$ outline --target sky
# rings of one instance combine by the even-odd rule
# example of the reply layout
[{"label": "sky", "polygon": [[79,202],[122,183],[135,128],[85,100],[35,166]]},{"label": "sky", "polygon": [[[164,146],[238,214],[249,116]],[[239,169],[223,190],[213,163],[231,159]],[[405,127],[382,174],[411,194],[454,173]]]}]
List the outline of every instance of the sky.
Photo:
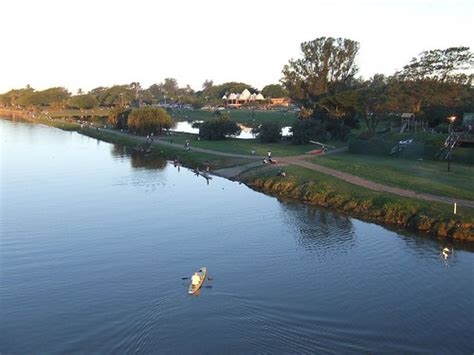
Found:
[{"label": "sky", "polygon": [[145,88],[168,77],[175,77],[181,86],[188,84],[196,90],[200,89],[204,80],[209,79],[217,84],[228,81],[246,82],[257,88],[280,81],[282,66],[290,59],[300,57],[300,43],[324,36],[351,38],[361,43],[358,58],[359,74],[367,79],[375,73],[392,74],[424,50],[463,45],[474,48],[474,1],[456,0],[290,0],[235,0],[231,1],[205,0],[176,0],[170,1],[142,0],[2,0],[0,10],[2,14],[0,22],[0,92],[29,85],[38,90],[61,85],[74,93],[79,87],[85,91],[100,86],[108,86],[138,81]]}]

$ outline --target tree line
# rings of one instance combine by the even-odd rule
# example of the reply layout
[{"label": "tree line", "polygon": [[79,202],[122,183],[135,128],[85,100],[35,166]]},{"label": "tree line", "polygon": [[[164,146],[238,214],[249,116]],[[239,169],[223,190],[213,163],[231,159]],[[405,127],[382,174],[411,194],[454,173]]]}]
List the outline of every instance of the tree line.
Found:
[{"label": "tree line", "polygon": [[343,138],[359,120],[365,121],[369,135],[375,135],[379,121],[392,117],[398,117],[402,113],[411,113],[416,117],[428,121],[431,127],[444,123],[449,115],[460,115],[464,112],[474,112],[474,91],[472,85],[474,56],[468,47],[455,47],[425,51],[413,59],[400,70],[389,76],[377,74],[367,80],[357,77],[358,70],[356,59],[359,49],[359,43],[350,39],[340,38],[323,37],[301,44],[301,56],[297,59],[291,59],[284,67],[281,82],[288,91],[291,98],[301,106],[300,118],[293,129],[303,142],[313,138]]},{"label": "tree line", "polygon": [[[358,42],[344,38],[321,37],[314,40],[301,43],[301,57],[289,60],[283,68],[280,83],[267,85],[261,90],[264,97],[289,97],[300,109],[299,116],[292,128],[294,143],[305,143],[312,139],[345,139],[350,130],[362,121],[366,124],[369,136],[374,135],[381,120],[397,117],[406,112],[428,121],[432,128],[446,122],[446,117],[474,111],[474,90],[472,86],[474,56],[468,47],[462,46],[424,51],[392,75],[376,74],[367,80],[358,76],[357,57],[360,46]],[[259,91],[249,84],[238,82],[228,82],[217,85],[211,80],[206,80],[200,90],[195,91],[190,86],[180,87],[175,78],[166,78],[160,83],[156,83],[145,89],[137,82],[109,87],[96,87],[85,94],[81,89],[73,96],[65,88],[57,87],[39,91],[28,86],[22,89],[14,89],[0,96],[0,104],[7,106],[89,109],[99,106],[113,108],[110,119],[116,127],[125,126],[123,109],[132,106],[140,107],[144,104],[168,103],[190,105],[196,108],[222,104],[222,96],[232,92],[239,93],[246,89],[255,92]],[[275,127],[263,127],[260,132],[276,132]],[[224,120],[217,120],[224,125],[229,124]]]},{"label": "tree line", "polygon": [[[189,105],[196,109],[207,105],[212,106],[222,105],[222,96],[233,92],[237,94],[248,88],[251,92],[261,92],[249,84],[238,82],[227,82],[216,86],[211,79],[204,82],[201,90],[195,91],[188,84],[184,87],[179,87],[177,80],[173,78],[166,78],[162,83],[154,84],[144,90],[138,82],[122,85],[115,85],[111,87],[96,87],[85,94],[80,88],[75,96],[61,87],[50,88],[45,90],[35,90],[29,86],[21,89],[13,89],[0,95],[0,104],[5,106],[36,107],[68,108],[75,109],[90,109],[96,107],[116,107],[139,106],[143,104],[168,104]],[[271,84],[263,88],[262,93],[265,97],[287,97],[289,93],[279,84]]]}]

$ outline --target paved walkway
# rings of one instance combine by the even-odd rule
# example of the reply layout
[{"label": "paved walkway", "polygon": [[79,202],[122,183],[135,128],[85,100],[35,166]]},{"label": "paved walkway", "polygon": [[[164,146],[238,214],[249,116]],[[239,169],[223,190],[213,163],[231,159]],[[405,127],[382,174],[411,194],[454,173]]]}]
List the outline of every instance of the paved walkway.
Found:
[{"label": "paved walkway", "polygon": [[[410,190],[385,185],[368,180],[337,170],[316,164],[307,160],[311,155],[306,154],[304,155],[282,157],[277,159],[280,163],[296,165],[326,174],[340,179],[352,184],[366,188],[374,191],[383,192],[387,192],[395,195],[423,200],[427,201],[451,204],[457,203],[457,205],[464,207],[474,208],[474,201],[453,198],[425,193],[420,193]],[[191,147],[191,151],[199,152],[228,157],[250,159],[254,159],[258,161],[238,166],[218,170],[212,173],[228,178],[234,178],[246,170],[261,165],[261,160],[265,157],[261,156],[240,154],[217,151],[209,149],[195,147]],[[167,146],[178,149],[184,149],[182,144],[171,143],[162,139],[155,139],[153,144]],[[127,137],[131,137],[146,142],[146,137],[132,135],[114,130],[108,129],[102,129],[100,130]],[[334,154],[347,150],[347,146],[327,152],[326,154]]]}]

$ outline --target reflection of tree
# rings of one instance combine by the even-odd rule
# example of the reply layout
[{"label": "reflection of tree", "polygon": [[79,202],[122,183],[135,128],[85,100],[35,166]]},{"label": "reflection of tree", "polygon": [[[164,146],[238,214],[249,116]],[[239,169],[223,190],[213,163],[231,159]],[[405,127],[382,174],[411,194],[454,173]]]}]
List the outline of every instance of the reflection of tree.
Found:
[{"label": "reflection of tree", "polygon": [[285,213],[284,218],[288,221],[290,226],[294,228],[297,241],[303,248],[323,254],[338,252],[344,252],[351,248],[355,245],[353,226],[350,218],[319,208],[298,204],[282,203],[282,211]]},{"label": "reflection of tree", "polygon": [[157,156],[150,156],[141,152],[131,152],[131,166],[134,168],[143,168],[151,170],[162,170],[166,167],[167,161],[161,157]]},{"label": "reflection of tree", "polygon": [[133,151],[132,149],[122,145],[114,144],[112,146],[111,153],[113,157],[120,158],[130,158],[131,166],[134,168],[143,168],[151,170],[163,170],[166,166],[167,163],[165,159],[160,156]]},{"label": "reflection of tree", "polygon": [[112,144],[111,153],[113,157],[117,157],[122,158],[129,156],[129,155],[127,152],[128,150],[126,146],[124,146],[116,144]]}]

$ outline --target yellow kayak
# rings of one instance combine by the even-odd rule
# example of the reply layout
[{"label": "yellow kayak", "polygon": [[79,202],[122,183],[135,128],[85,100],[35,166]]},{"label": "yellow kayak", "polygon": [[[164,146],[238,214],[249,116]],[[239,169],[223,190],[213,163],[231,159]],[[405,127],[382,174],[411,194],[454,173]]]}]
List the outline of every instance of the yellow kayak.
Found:
[{"label": "yellow kayak", "polygon": [[203,267],[199,270],[200,282],[198,285],[192,285],[192,283],[190,284],[188,293],[191,294],[193,294],[200,289],[202,285],[206,278],[207,268],[205,267]]}]

